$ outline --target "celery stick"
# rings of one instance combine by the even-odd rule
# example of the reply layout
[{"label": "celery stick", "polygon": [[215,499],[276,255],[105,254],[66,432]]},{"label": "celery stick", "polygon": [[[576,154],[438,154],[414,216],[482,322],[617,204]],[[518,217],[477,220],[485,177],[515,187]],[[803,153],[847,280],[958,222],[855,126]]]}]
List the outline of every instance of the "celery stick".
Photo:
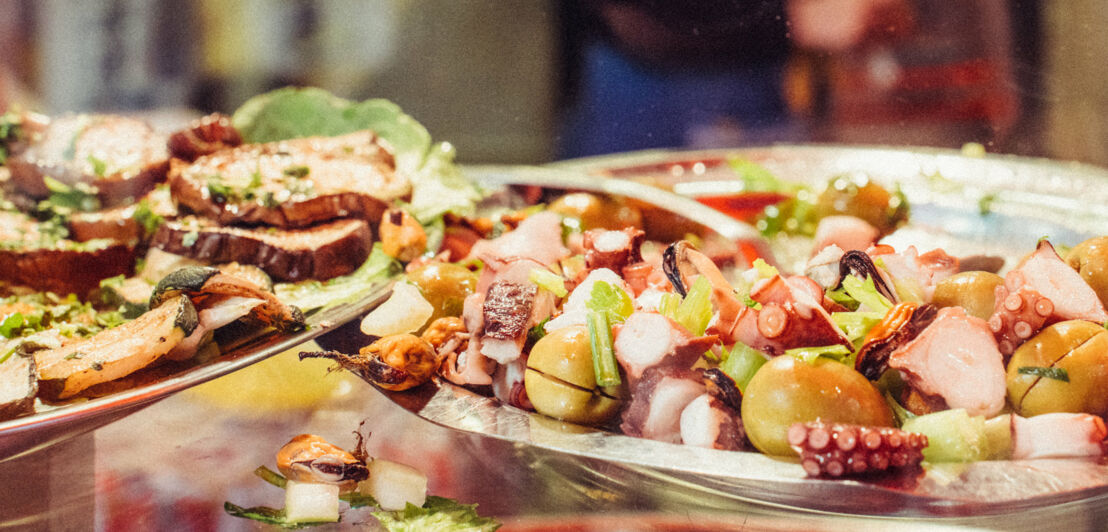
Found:
[{"label": "celery stick", "polygon": [[964,409],[953,409],[910,418],[904,421],[902,429],[908,432],[922,433],[928,437],[929,444],[923,451],[924,458],[931,462],[968,462],[986,459],[989,452],[989,444],[986,434],[986,424],[983,416],[970,417]]},{"label": "celery stick", "polygon": [[747,385],[761,366],[768,361],[762,353],[738,341],[719,367],[722,371],[734,380],[740,391],[744,392]]},{"label": "celery stick", "polygon": [[586,322],[589,333],[593,364],[597,385],[601,387],[617,386],[621,384],[621,380],[618,368],[618,363],[614,354],[610,324],[606,313],[591,311],[587,314]]},{"label": "celery stick", "polygon": [[549,270],[538,268],[533,268],[529,274],[529,280],[547,291],[552,292],[555,296],[560,297],[566,296],[568,292],[565,287],[564,280],[561,276]]},{"label": "celery stick", "polygon": [[693,334],[697,336],[703,335],[713,315],[711,300],[712,286],[706,277],[701,276],[697,278],[689,289],[684,299],[678,307],[675,313],[675,320]]}]

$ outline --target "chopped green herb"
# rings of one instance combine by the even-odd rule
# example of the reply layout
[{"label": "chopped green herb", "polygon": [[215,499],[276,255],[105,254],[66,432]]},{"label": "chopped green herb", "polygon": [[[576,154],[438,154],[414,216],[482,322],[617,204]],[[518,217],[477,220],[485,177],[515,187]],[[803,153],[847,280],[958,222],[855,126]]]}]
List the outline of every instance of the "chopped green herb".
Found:
[{"label": "chopped green herb", "polygon": [[[303,178],[310,174],[310,168],[307,166],[299,165],[297,166],[292,166],[288,167],[283,170],[283,174],[290,177],[299,178]],[[260,187],[260,179],[258,184]]]},{"label": "chopped green herb", "polygon": [[760,310],[762,308],[762,304],[756,301],[748,294],[743,294],[743,302],[747,307],[752,308],[756,310]]},{"label": "chopped green herb", "polygon": [[222,178],[217,175],[212,175],[207,178],[207,189],[210,196],[216,203],[224,203],[235,199],[234,191],[228,186],[222,182]]},{"label": "chopped green herb", "polygon": [[153,235],[164,222],[164,217],[154,212],[147,200],[143,198],[136,206],[133,214],[134,218],[143,229],[144,236],[148,237]]},{"label": "chopped green herb", "polygon": [[1064,382],[1069,382],[1068,372],[1064,368],[1050,367],[1022,366],[1017,369],[1018,373],[1024,375],[1031,375],[1043,378],[1047,378]]},{"label": "chopped green herb", "polygon": [[93,173],[98,177],[104,177],[106,174],[107,166],[107,162],[92,155],[87,156],[88,161],[92,166]]},{"label": "chopped green herb", "polygon": [[90,366],[93,370],[97,371],[101,371],[103,370],[103,366],[101,362],[99,361],[94,361]]},{"label": "chopped green herb", "polygon": [[[39,210],[64,215],[66,210],[89,212],[99,210],[100,202],[96,194],[96,190],[88,185],[83,183],[71,186],[61,182],[49,176],[43,177],[43,182],[50,194],[48,198],[40,203]],[[59,208],[64,212],[56,212]]]},{"label": "chopped green herb", "polygon": [[978,210],[980,215],[983,216],[990,214],[992,211],[992,206],[997,199],[997,193],[990,193],[981,196],[978,201]]},{"label": "chopped green herb", "polygon": [[256,169],[251,175],[251,180],[249,184],[249,188],[259,188],[262,184],[262,177],[260,169]]},{"label": "chopped green herb", "polygon": [[5,318],[0,324],[0,334],[6,338],[11,338],[18,335],[18,330],[24,326],[25,320],[23,314],[19,312],[15,312]]},{"label": "chopped green herb", "polygon": [[84,357],[85,353],[79,351],[75,351],[69,354],[64,357],[65,360],[78,360]]}]

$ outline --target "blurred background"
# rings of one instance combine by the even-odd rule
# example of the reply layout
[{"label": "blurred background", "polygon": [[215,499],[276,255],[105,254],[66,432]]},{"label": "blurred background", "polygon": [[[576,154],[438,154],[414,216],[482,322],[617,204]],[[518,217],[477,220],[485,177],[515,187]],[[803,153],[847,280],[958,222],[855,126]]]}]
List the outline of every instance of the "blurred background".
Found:
[{"label": "blurred background", "polygon": [[74,111],[115,111],[157,113],[230,112],[253,94],[290,84],[320,86],[346,98],[384,97],[393,100],[427,126],[435,137],[456,144],[462,162],[527,163],[645,148],[742,146],[775,142],[829,142],[957,147],[977,141],[993,152],[1042,156],[1108,165],[1108,32],[1108,12],[1099,0],[1041,2],[1030,0],[692,0],[684,3],[659,0],[462,0],[433,2],[413,0],[87,0],[0,0],[0,108],[19,106],[53,114]]}]

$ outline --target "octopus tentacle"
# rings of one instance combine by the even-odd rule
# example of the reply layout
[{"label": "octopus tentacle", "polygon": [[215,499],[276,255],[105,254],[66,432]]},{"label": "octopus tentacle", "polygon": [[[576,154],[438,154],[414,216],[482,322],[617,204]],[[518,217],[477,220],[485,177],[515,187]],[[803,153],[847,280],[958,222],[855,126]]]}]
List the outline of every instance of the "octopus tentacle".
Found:
[{"label": "octopus tentacle", "polygon": [[1032,287],[1020,271],[1012,271],[1006,276],[1004,284],[996,288],[994,312],[987,322],[996,339],[999,349],[1004,356],[1010,356],[1020,345],[1033,336],[1046,325],[1048,319],[1054,312],[1054,303]]},{"label": "octopus tentacle", "polygon": [[884,471],[889,469],[917,467],[923,459],[922,451],[928,444],[927,436],[888,427],[873,427],[843,424],[830,424],[817,421],[792,425],[787,434],[788,443],[800,456],[802,466],[809,477],[824,476],[835,477]]}]

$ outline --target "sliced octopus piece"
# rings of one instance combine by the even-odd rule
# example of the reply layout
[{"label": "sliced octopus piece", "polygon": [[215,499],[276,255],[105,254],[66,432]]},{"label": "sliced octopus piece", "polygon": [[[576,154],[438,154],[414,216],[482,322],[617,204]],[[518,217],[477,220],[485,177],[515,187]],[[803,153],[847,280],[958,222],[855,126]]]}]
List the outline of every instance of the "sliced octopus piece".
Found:
[{"label": "sliced octopus piece", "polygon": [[1105,455],[1108,443],[1108,430],[1103,419],[1098,416],[1084,413],[1052,413],[1025,418],[1012,413],[1011,422],[1013,452],[1012,459],[1100,457]]},{"label": "sliced octopus piece", "polygon": [[1108,314],[1096,293],[1084,280],[1081,275],[1062,260],[1049,242],[1043,239],[1039,244],[1035,252],[1026,257],[1008,276],[1018,274],[1023,276],[1023,283],[1039,293],[1053,304],[1053,321],[1076,319],[1082,319],[1099,323],[1108,322]]},{"label": "sliced octopus piece", "polygon": [[707,390],[699,371],[684,369],[664,368],[647,371],[633,388],[630,402],[621,415],[620,429],[627,435],[680,444],[681,438],[680,420],[682,411],[696,398],[706,393]]},{"label": "sliced octopus piece", "polygon": [[705,393],[692,400],[681,412],[679,421],[681,442],[686,445],[732,451],[744,450],[750,447],[745,435],[739,411],[730,407],[710,393]]},{"label": "sliced octopus piece", "polygon": [[971,415],[993,416],[1004,408],[1007,390],[1005,370],[1002,357],[992,333],[985,321],[966,314],[961,307],[948,307],[939,310],[933,322],[911,341],[899,347],[889,356],[888,365],[904,374],[909,385],[923,393],[942,397],[950,408],[963,408]]}]

